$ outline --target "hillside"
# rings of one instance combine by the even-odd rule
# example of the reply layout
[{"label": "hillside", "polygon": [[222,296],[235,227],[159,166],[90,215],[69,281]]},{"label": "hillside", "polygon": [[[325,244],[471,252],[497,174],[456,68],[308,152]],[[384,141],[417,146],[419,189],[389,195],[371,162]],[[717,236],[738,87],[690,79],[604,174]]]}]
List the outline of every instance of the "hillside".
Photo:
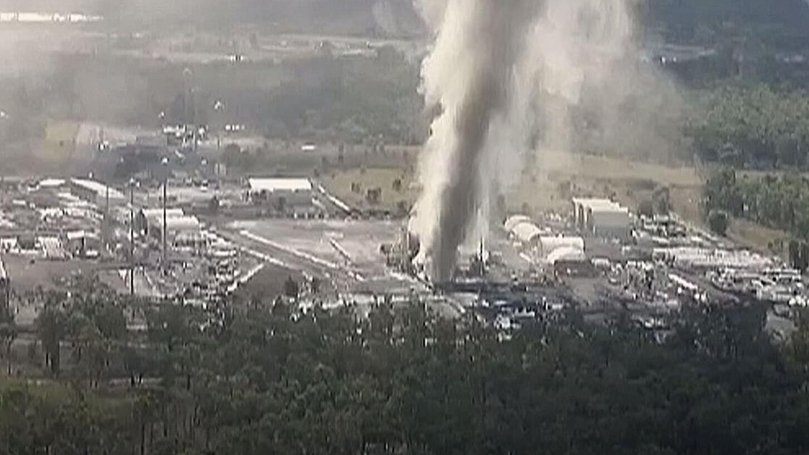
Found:
[{"label": "hillside", "polygon": [[645,22],[649,28],[658,30],[670,41],[689,42],[717,42],[742,39],[756,38],[764,43],[784,47],[806,47],[809,42],[809,2],[804,0],[649,0],[644,9]]},{"label": "hillside", "polygon": [[414,11],[410,0],[170,0],[0,0],[0,10],[55,12],[83,12],[103,15],[113,24],[122,25],[159,27],[180,22],[190,26],[227,27],[236,24],[256,24],[270,27],[282,31],[304,32],[311,30],[328,33],[374,35],[402,37],[417,35],[423,30],[420,19]]},{"label": "hillside", "polygon": [[[120,24],[159,26],[165,24],[181,22],[195,26],[214,26],[225,27],[239,23],[261,24],[285,31],[303,32],[313,29],[326,33],[356,34],[405,37],[423,34],[423,26],[412,5],[412,0],[229,0],[65,0],[0,0],[0,10],[81,11],[101,14]],[[665,37],[668,41],[701,43],[734,40],[754,36],[779,47],[807,47],[809,43],[809,0],[647,0],[642,3],[641,14],[648,29]]]}]

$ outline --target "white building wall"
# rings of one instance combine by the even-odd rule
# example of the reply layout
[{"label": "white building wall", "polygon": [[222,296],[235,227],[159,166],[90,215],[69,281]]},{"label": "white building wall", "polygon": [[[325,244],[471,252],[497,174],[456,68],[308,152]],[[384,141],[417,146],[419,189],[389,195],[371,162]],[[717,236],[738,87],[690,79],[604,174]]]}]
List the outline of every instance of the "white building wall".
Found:
[{"label": "white building wall", "polygon": [[629,238],[630,234],[631,219],[628,212],[622,211],[610,211],[592,211],[590,214],[590,224],[593,234],[600,236],[611,238],[616,238],[622,240]]}]

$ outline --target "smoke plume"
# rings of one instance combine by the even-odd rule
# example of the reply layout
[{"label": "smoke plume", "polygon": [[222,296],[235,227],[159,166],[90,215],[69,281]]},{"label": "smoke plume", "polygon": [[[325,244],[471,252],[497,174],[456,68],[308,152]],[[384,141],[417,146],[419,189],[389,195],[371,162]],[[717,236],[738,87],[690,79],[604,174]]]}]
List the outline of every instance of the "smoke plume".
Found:
[{"label": "smoke plume", "polygon": [[[649,108],[632,94],[641,87],[658,86],[658,77],[642,64],[634,44],[636,36],[630,0],[418,0],[416,5],[435,34],[435,44],[422,67],[422,89],[428,111],[436,113],[420,164],[421,195],[415,207],[411,228],[422,240],[419,258],[428,268],[433,281],[449,280],[457,260],[458,250],[465,242],[474,243],[487,233],[489,207],[497,196],[507,194],[510,186],[518,182],[526,166],[541,166],[545,150],[567,151],[582,144],[578,133],[585,122],[593,143],[608,147],[639,146],[624,136],[643,130]],[[644,146],[652,142],[643,138]]]}]

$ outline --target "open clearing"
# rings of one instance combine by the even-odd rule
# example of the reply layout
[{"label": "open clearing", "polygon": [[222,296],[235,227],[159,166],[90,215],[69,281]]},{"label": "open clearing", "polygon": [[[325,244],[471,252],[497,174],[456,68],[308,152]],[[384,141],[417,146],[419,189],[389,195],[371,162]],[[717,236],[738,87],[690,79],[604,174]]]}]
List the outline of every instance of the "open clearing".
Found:
[{"label": "open clearing", "polygon": [[393,242],[401,229],[401,224],[390,221],[369,221],[307,220],[269,219],[258,221],[239,221],[228,224],[227,228],[234,241],[268,256],[278,263],[284,280],[289,276],[288,270],[297,270],[325,281],[338,293],[373,293],[378,294],[407,292],[414,284],[409,278],[392,273],[386,266],[384,257],[380,250],[381,244]]},{"label": "open clearing", "polygon": [[[587,155],[574,155],[558,152],[543,152],[522,176],[508,187],[508,194],[505,202],[509,211],[535,213],[548,210],[563,212],[568,210],[571,196],[613,197],[633,208],[646,199],[658,188],[667,187],[670,191],[672,204],[677,212],[686,219],[695,222],[702,221],[699,206],[703,177],[700,171],[692,167],[669,166],[626,159]],[[351,205],[360,208],[369,208],[366,198],[366,189],[371,188],[382,188],[382,200],[377,207],[395,212],[401,202],[411,205],[418,196],[418,188],[412,168],[404,168],[401,164],[392,162],[389,167],[355,168],[334,172],[320,179],[328,190]],[[393,182],[398,179],[402,182],[402,191],[398,192],[393,189]],[[360,192],[351,191],[352,182],[359,184]]]},{"label": "open clearing", "polygon": [[[344,202],[354,207],[365,209],[373,208],[398,213],[400,208],[408,208],[419,194],[413,184],[413,175],[396,168],[372,168],[370,169],[353,169],[335,173],[331,176],[327,176],[321,180],[324,186],[333,194]],[[381,189],[381,200],[376,204],[369,204],[366,198],[367,191],[376,188]],[[352,184],[356,184],[359,191],[352,191]],[[397,191],[394,184],[398,179],[400,185]]]}]

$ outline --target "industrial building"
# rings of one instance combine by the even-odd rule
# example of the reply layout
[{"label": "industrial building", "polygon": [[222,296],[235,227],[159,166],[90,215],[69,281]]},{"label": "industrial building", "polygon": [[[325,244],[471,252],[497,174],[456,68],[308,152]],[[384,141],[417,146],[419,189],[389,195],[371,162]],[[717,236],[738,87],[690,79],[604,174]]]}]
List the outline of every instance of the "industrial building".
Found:
[{"label": "industrial building", "polygon": [[[202,226],[198,218],[182,214],[178,215],[166,216],[166,222],[167,242],[177,247],[181,243],[195,243],[201,236]],[[160,242],[163,237],[163,225],[162,210],[157,214],[147,217],[148,234]]]},{"label": "industrial building", "polygon": [[585,243],[583,238],[575,236],[543,236],[538,239],[539,254],[540,252],[541,257],[548,259],[555,253],[560,254],[560,252],[575,252],[576,256],[584,256],[585,248]]},{"label": "industrial building", "polygon": [[248,200],[254,204],[262,206],[283,213],[303,214],[310,213],[314,210],[314,189],[311,181],[306,178],[249,178],[248,183]]},{"label": "industrial building", "polygon": [[63,241],[63,246],[73,257],[94,258],[99,256],[103,247],[101,239],[97,233],[82,230],[66,232]]},{"label": "industrial building", "polygon": [[506,232],[512,232],[517,225],[525,223],[532,223],[531,218],[525,215],[520,214],[511,216],[505,221],[504,226]]},{"label": "industrial building", "polygon": [[582,234],[620,240],[628,240],[631,234],[631,216],[628,208],[622,206],[618,203],[607,199],[575,198],[572,200],[574,225]]},{"label": "industrial building", "polygon": [[97,181],[88,179],[79,179],[75,178],[70,180],[70,186],[71,192],[82,199],[95,204],[99,207],[114,206],[127,204],[128,198],[120,191],[116,189]]},{"label": "industrial building", "polygon": [[[135,216],[135,230],[141,232],[150,232],[153,228],[158,230],[162,228],[164,210],[161,208],[150,208],[148,209],[141,209]],[[185,216],[184,210],[180,208],[167,208],[165,211],[167,220],[169,218],[176,218]]]},{"label": "industrial building", "polygon": [[546,229],[540,228],[524,215],[515,215],[506,220],[504,227],[511,238],[518,242],[525,248],[530,250],[545,261],[552,264],[560,258],[580,260],[580,258],[585,258],[585,242],[582,237],[565,235],[553,235]]},{"label": "industrial building", "polygon": [[576,276],[578,277],[591,276],[595,273],[595,268],[592,263],[583,251],[575,247],[559,247],[548,254],[545,258],[545,263],[552,267],[556,276]]},{"label": "industrial building", "polygon": [[509,233],[512,238],[526,247],[537,247],[540,239],[545,232],[533,223],[527,222],[515,225]]},{"label": "industrial building", "polygon": [[747,250],[730,250],[714,248],[707,248],[690,246],[686,247],[654,248],[652,258],[664,261],[676,268],[687,270],[730,269],[764,270],[774,266],[773,259]]},{"label": "industrial building", "polygon": [[57,189],[65,185],[65,180],[61,179],[51,178],[47,178],[38,182],[37,189]]}]

